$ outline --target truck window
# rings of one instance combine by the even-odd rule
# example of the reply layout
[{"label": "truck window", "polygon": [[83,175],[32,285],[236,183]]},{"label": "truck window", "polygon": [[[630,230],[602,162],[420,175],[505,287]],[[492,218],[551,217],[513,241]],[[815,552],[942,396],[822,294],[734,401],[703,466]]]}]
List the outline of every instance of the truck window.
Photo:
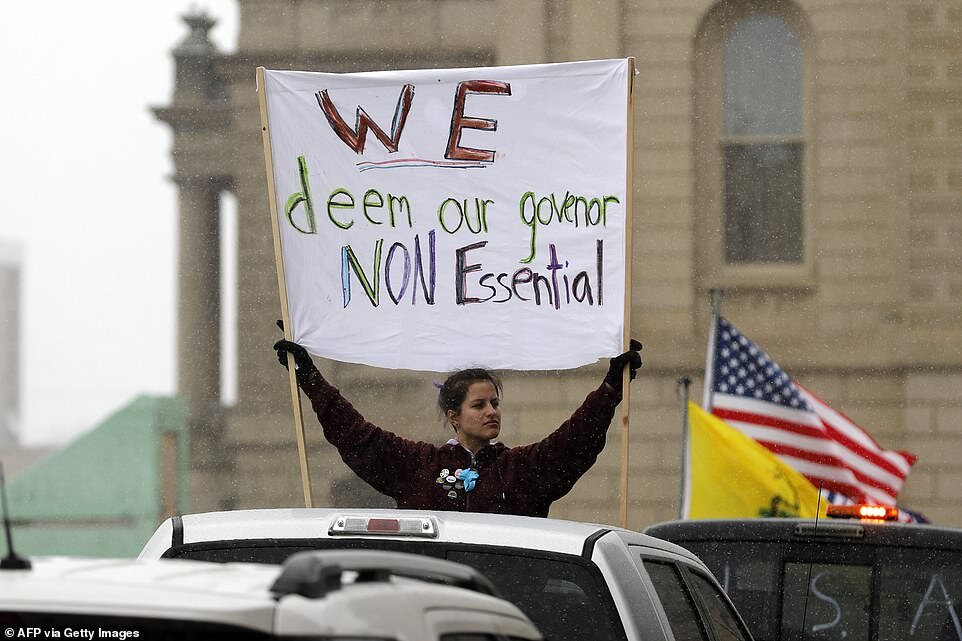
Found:
[{"label": "truck window", "polygon": [[699,556],[714,574],[757,641],[829,641],[835,639],[847,641],[962,641],[962,556],[957,539],[921,528],[905,531],[906,536],[896,539],[897,530],[871,544],[862,541],[824,540],[757,541],[717,538],[710,540],[676,541]]},{"label": "truck window", "polygon": [[848,641],[866,641],[871,638],[872,570],[871,566],[862,566],[841,564],[786,562],[784,566],[784,586],[782,604],[782,638],[803,641],[814,641],[826,639],[844,639]]},{"label": "truck window", "polygon": [[716,641],[746,641],[746,636],[743,631],[742,627],[727,600],[714,584],[698,573],[689,571],[688,575],[695,592],[699,595],[707,611]]},{"label": "truck window", "polygon": [[948,550],[912,548],[883,548],[879,556],[880,580],[879,641],[962,641],[962,553]]},{"label": "truck window", "polygon": [[513,549],[501,554],[488,545],[483,550],[474,545],[402,540],[347,539],[273,540],[269,539],[189,545],[173,550],[164,556],[220,562],[240,561],[268,563],[279,563],[295,552],[308,549],[374,549],[400,551],[444,558],[474,567],[489,578],[504,598],[518,606],[534,623],[546,638],[552,641],[626,641],[626,634],[604,579],[597,568],[580,562],[580,557],[573,557],[571,561],[560,559],[565,555],[528,554],[526,550]]},{"label": "truck window", "polygon": [[474,567],[488,577],[506,599],[518,606],[535,624],[546,638],[552,641],[624,641],[626,637],[612,599],[600,573],[595,574],[586,566],[578,563],[543,557],[464,550],[451,550],[446,555],[447,559]]},{"label": "truck window", "polygon": [[710,569],[748,626],[755,641],[780,641],[779,609],[780,601],[780,574],[784,550],[779,544],[739,541],[686,541],[681,544],[696,554]]},{"label": "truck window", "polygon": [[702,625],[697,609],[674,564],[644,560],[643,564],[654,586],[669,622],[675,641],[708,641],[708,637]]}]

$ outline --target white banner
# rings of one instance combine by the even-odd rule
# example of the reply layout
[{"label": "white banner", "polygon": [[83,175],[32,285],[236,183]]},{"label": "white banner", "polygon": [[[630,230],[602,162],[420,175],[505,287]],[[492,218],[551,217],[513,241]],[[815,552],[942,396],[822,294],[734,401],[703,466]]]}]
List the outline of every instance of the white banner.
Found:
[{"label": "white banner", "polygon": [[318,356],[381,367],[441,371],[474,365],[502,369],[562,369],[584,365],[622,351],[625,302],[629,59],[526,66],[339,74],[265,70],[265,92],[282,260],[294,339]]}]

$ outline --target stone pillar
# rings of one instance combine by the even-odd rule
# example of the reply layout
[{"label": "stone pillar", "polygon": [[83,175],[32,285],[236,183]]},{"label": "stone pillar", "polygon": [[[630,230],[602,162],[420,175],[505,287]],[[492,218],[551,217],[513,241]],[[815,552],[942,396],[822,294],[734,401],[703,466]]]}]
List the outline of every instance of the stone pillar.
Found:
[{"label": "stone pillar", "polygon": [[[178,282],[178,336],[177,393],[186,400],[191,477],[190,492],[191,502],[211,508],[222,507],[221,490],[217,490],[229,473],[231,464],[223,446],[224,418],[221,408],[220,261],[220,224],[219,197],[225,186],[223,180],[208,176],[178,177],[180,218],[179,231]],[[212,496],[202,498],[213,491]]]},{"label": "stone pillar", "polygon": [[233,467],[233,452],[225,443],[224,432],[225,416],[221,406],[220,263],[220,193],[233,187],[233,179],[226,173],[223,149],[230,139],[231,123],[225,86],[217,68],[222,58],[207,36],[215,21],[202,12],[183,16],[191,31],[174,50],[175,68],[175,88],[172,104],[154,109],[158,119],[170,125],[174,135],[172,152],[175,168],[173,180],[179,192],[178,318],[177,391],[186,400],[190,467],[189,500],[191,511],[229,507],[231,500],[227,488]]},{"label": "stone pillar", "polygon": [[217,413],[220,406],[220,296],[219,194],[224,185],[215,179],[205,176],[175,177],[179,190],[179,207],[180,211],[178,273],[179,296],[178,307],[178,365],[177,383],[178,393],[188,401],[188,423],[202,422]]}]

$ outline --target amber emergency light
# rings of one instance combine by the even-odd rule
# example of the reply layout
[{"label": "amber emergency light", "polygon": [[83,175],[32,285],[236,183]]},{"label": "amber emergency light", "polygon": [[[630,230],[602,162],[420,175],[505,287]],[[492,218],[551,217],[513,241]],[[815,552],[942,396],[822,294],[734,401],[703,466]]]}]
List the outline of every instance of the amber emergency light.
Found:
[{"label": "amber emergency light", "polygon": [[827,516],[835,518],[843,518],[858,519],[866,521],[894,521],[898,520],[899,512],[897,508],[892,507],[869,505],[858,504],[854,505],[831,505],[827,506]]}]

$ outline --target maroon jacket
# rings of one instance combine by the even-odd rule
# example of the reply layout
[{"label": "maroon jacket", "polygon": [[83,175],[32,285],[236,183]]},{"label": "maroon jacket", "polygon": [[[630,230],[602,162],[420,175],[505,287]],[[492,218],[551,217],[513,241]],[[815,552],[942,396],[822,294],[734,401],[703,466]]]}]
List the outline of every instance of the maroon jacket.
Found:
[{"label": "maroon jacket", "polygon": [[[371,424],[331,385],[315,370],[301,385],[312,404],[328,441],[337,448],[344,462],[361,478],[378,491],[396,500],[399,508],[483,512],[546,517],[552,502],[564,496],[592,465],[605,445],[606,432],[620,398],[605,383],[589,394],[580,407],[556,430],[540,442],[521,447],[509,448],[499,442],[485,446],[474,456],[460,444],[450,442],[442,446],[405,439]],[[451,482],[448,477],[470,467],[477,471],[478,477],[473,491],[465,492],[461,483]]]}]

